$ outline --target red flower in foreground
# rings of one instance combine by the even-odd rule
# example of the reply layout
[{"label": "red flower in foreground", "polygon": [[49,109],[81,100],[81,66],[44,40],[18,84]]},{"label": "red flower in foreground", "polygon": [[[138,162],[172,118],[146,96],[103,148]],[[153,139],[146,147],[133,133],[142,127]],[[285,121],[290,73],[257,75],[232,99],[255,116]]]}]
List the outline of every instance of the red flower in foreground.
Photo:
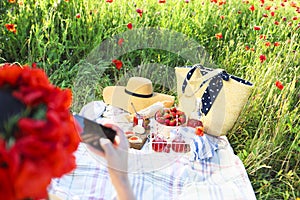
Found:
[{"label": "red flower in foreground", "polygon": [[277,21],[274,22],[275,25],[279,25],[279,22]]},{"label": "red flower in foreground", "polygon": [[6,27],[8,31],[15,33],[17,32],[16,27],[16,25],[14,24],[5,24],[5,28]]},{"label": "red flower in foreground", "polygon": [[107,3],[112,3],[114,1],[112,0],[106,0]]},{"label": "red flower in foreground", "polygon": [[266,56],[262,54],[263,55],[260,55],[259,59],[260,57],[260,62],[262,63],[266,60]]},{"label": "red flower in foreground", "polygon": [[261,30],[261,27],[259,26],[254,26],[254,30]]},{"label": "red flower in foreground", "polygon": [[222,33],[219,33],[215,34],[216,39],[218,39],[218,40],[223,38],[223,37]]},{"label": "red flower in foreground", "polygon": [[127,28],[131,30],[133,27],[132,23],[128,23],[127,26]]},{"label": "red flower in foreground", "polygon": [[245,46],[245,50],[247,51],[251,48],[249,46]]},{"label": "red flower in foreground", "polygon": [[166,3],[166,0],[158,0],[158,3]]},{"label": "red flower in foreground", "polygon": [[276,81],[275,84],[278,89],[281,90],[285,87],[283,85],[280,81]]},{"label": "red flower in foreground", "polygon": [[123,65],[122,61],[115,59],[111,61],[115,64],[116,68],[116,69],[120,70],[121,69]]},{"label": "red flower in foreground", "polygon": [[[70,90],[63,90],[51,84],[46,74],[43,70],[26,66],[20,66],[12,64],[4,64],[0,69],[0,89],[6,88],[14,98],[19,100],[25,106],[29,113],[19,118],[16,122],[11,124],[11,128],[17,128],[17,133],[4,131],[5,138],[0,136],[0,196],[4,199],[41,199],[47,197],[47,188],[53,177],[60,177],[76,168],[75,159],[73,154],[79,145],[80,139],[78,134],[79,128],[69,110],[71,103],[72,95]],[[10,140],[14,140],[13,144]]]},{"label": "red flower in foreground", "polygon": [[80,13],[77,13],[76,16],[77,20],[78,19],[81,17]]},{"label": "red flower in foreground", "polygon": [[136,12],[141,16],[139,17],[142,17],[143,11],[143,10],[138,8],[137,10],[136,8]]},{"label": "red flower in foreground", "polygon": [[121,46],[122,46],[122,45],[124,41],[123,37],[122,39],[121,37],[118,41],[118,45]]}]

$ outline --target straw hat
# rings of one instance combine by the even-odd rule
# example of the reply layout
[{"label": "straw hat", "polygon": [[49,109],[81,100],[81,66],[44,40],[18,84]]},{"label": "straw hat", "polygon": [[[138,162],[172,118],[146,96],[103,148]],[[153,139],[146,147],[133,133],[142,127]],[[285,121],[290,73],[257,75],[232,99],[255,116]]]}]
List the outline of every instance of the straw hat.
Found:
[{"label": "straw hat", "polygon": [[128,81],[126,86],[109,86],[104,88],[103,93],[103,98],[105,103],[118,107],[122,109],[131,113],[135,113],[134,108],[135,108],[137,112],[146,108],[152,105],[157,102],[163,102],[165,107],[171,107],[174,103],[175,97],[169,95],[158,93],[153,92],[152,82],[148,79],[141,77],[131,77]]}]

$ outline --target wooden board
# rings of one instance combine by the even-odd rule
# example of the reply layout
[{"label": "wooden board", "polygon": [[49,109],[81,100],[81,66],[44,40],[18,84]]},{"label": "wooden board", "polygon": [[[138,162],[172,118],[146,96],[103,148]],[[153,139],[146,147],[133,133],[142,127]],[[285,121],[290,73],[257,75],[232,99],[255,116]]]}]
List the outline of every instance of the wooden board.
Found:
[{"label": "wooden board", "polygon": [[142,139],[142,142],[140,143],[131,143],[129,140],[130,148],[138,149],[138,150],[142,149],[143,146],[147,140],[147,136],[148,134],[147,132],[144,134],[135,134],[138,136]]}]

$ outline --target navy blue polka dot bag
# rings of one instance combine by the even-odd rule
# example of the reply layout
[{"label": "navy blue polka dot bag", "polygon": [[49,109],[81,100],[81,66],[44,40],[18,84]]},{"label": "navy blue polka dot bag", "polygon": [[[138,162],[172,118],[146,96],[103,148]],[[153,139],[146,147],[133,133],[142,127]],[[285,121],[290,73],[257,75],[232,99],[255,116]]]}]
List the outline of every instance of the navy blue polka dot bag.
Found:
[{"label": "navy blue polka dot bag", "polygon": [[205,133],[216,136],[225,135],[233,126],[240,114],[240,113],[247,102],[253,88],[253,84],[240,78],[229,74],[223,69],[218,69],[206,68],[199,64],[198,65],[183,67],[176,67],[175,70],[177,82],[177,95],[179,103],[178,107],[186,113],[189,118],[196,119],[200,119],[203,123]]}]

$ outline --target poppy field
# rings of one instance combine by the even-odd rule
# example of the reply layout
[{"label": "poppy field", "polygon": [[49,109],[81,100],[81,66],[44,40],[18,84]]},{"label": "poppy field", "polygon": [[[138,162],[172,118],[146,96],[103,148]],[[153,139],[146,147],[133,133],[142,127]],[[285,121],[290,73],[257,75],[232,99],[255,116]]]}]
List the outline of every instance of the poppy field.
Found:
[{"label": "poppy field", "polygon": [[[74,91],[79,89],[87,91],[92,87],[97,88],[95,94],[79,96],[81,104],[74,103],[73,110],[78,111],[83,104],[89,101],[102,98],[101,89],[108,85],[112,85],[121,77],[147,63],[156,63],[172,69],[177,66],[193,65],[197,63],[186,59],[175,53],[153,48],[137,49],[107,60],[98,60],[96,64],[86,63],[85,60],[95,48],[108,39],[115,37],[116,48],[125,48],[128,42],[135,43],[120,36],[125,32],[132,31],[149,27],[168,30],[183,34],[199,44],[208,52],[209,58],[214,64],[230,73],[254,83],[254,90],[234,127],[228,134],[228,138],[235,152],[240,158],[244,164],[258,199],[295,199],[300,198],[300,66],[300,1],[294,0],[137,0],[0,0],[0,63],[15,62],[36,66],[45,70],[52,83],[64,88],[70,88]],[[101,75],[95,73],[87,74],[97,80],[84,89],[75,84],[82,65],[103,67]],[[175,90],[157,87],[162,92],[175,94]]]}]

